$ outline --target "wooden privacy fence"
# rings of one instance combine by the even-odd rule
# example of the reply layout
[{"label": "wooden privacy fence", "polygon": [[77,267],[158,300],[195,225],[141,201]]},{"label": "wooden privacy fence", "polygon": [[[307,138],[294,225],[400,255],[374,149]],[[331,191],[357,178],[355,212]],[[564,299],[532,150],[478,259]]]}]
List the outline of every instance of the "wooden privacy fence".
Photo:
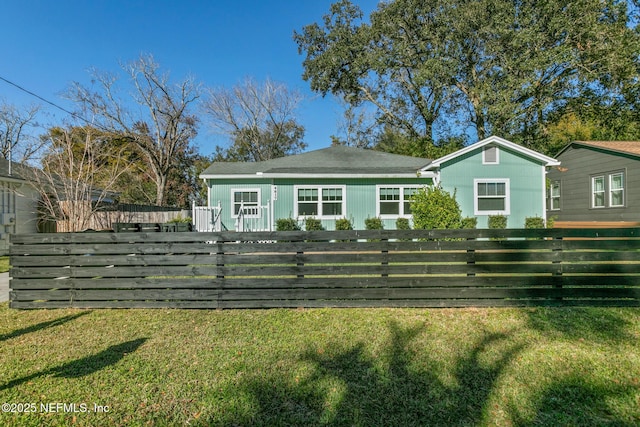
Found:
[{"label": "wooden privacy fence", "polygon": [[640,301],[640,228],[624,229],[464,230],[359,231],[219,233],[87,233],[13,235],[11,243],[11,283],[10,306],[14,308],[148,308],[379,307],[421,307],[583,305],[638,306]]}]

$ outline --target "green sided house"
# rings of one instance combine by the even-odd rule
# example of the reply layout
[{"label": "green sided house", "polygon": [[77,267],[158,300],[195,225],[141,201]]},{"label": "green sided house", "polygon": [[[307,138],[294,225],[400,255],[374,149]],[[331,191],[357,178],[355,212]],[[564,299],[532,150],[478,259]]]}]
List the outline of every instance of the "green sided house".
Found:
[{"label": "green sided house", "polygon": [[259,162],[215,162],[199,176],[206,182],[208,190],[208,207],[194,207],[193,215],[194,225],[198,231],[217,231],[221,230],[254,231],[275,230],[276,219],[293,217],[302,225],[307,217],[319,218],[326,230],[335,229],[335,220],[342,218],[349,218],[356,229],[364,229],[366,218],[380,217],[383,221],[385,229],[394,229],[398,218],[411,218],[410,204],[414,193],[424,186],[440,185],[451,193],[455,192],[464,216],[478,216],[478,227],[486,227],[488,215],[500,214],[508,216],[508,225],[515,228],[523,227],[525,218],[531,216],[545,217],[546,168],[559,164],[556,160],[497,137],[491,137],[442,158],[432,160],[342,146],[336,146],[282,158]]}]

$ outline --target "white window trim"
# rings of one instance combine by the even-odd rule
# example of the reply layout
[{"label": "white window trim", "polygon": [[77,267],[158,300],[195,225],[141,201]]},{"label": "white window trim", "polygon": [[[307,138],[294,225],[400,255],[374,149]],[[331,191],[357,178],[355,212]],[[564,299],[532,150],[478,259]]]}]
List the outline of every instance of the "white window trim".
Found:
[{"label": "white window trim", "polygon": [[[625,174],[622,170],[617,172],[609,173],[609,180],[608,184],[609,186],[608,190],[609,200],[609,207],[616,208],[625,206],[625,185],[626,181]],[[614,205],[613,202],[613,193],[614,189],[612,188],[613,176],[617,175],[622,175],[622,182],[623,184],[621,189],[617,189],[616,191],[622,191],[622,204]]]},{"label": "white window trim", "polygon": [[[313,217],[319,219],[324,219],[329,220],[338,219],[346,217],[346,185],[296,185],[294,188],[293,200],[294,204],[294,217],[301,218]],[[342,189],[342,215],[322,215],[322,189]],[[319,215],[300,215],[298,207],[298,189],[318,189],[318,209]]]},{"label": "white window trim", "polygon": [[261,205],[262,207],[261,188],[231,188],[231,213],[232,217],[236,217],[235,210],[235,199],[234,195],[238,192],[257,192],[257,215],[244,215],[245,218],[261,218]]},{"label": "white window trim", "polygon": [[[483,178],[481,179],[474,179],[474,215],[478,216],[487,215],[510,215],[510,179],[506,178],[497,178],[489,179]],[[480,211],[478,208],[478,183],[505,183],[505,210],[485,211]]]},{"label": "white window trim", "polygon": [[[553,211],[557,211],[561,210],[561,204],[562,188],[560,179],[555,181],[552,181],[549,190],[549,210]],[[558,187],[558,195],[554,197],[553,193],[553,189],[554,183],[557,183]],[[557,199],[558,203],[558,207],[554,208],[553,205],[553,199]]]},{"label": "white window trim", "polygon": [[[498,165],[500,162],[500,150],[498,146],[494,145],[488,145],[483,147],[482,154],[482,163],[485,165]],[[487,149],[489,149],[491,148],[495,149],[496,157],[495,161],[491,162],[486,159],[486,153]]]},{"label": "white window trim", "polygon": [[[602,209],[606,208],[606,191],[607,193],[605,174],[600,175],[591,176],[591,184],[590,188],[591,198],[591,209]],[[595,187],[595,180],[602,177],[603,181],[603,187],[602,192],[604,196],[603,199],[603,206],[596,206],[595,201],[595,194],[596,196]]]},{"label": "white window trim", "polygon": [[[376,186],[376,216],[383,219],[411,218],[412,217],[411,213],[404,212],[404,189],[412,189],[419,190],[424,186],[420,185],[400,185],[390,184],[386,185],[380,184]],[[399,214],[381,214],[380,211],[380,190],[383,188],[398,188],[400,192],[399,209]]]}]

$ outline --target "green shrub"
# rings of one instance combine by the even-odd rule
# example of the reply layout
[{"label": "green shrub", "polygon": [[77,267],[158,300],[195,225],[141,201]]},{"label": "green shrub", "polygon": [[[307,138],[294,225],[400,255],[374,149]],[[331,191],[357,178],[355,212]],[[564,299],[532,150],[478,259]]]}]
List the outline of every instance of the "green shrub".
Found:
[{"label": "green shrub", "polygon": [[488,218],[488,228],[491,229],[506,229],[507,227],[507,217],[502,215],[490,215]]},{"label": "green shrub", "polygon": [[281,218],[276,220],[276,231],[298,231],[302,229],[298,223],[298,221],[292,218]]},{"label": "green shrub", "polygon": [[[378,217],[375,217],[371,218],[369,217],[365,219],[365,229],[368,230],[382,230],[384,229],[384,225],[382,219]],[[376,242],[381,240],[379,239],[368,239],[368,241],[372,242]]]},{"label": "green shrub", "polygon": [[525,218],[525,228],[528,229],[538,229],[545,228],[545,223],[543,218],[541,217],[535,216],[537,217],[529,217]]},{"label": "green shrub", "polygon": [[342,219],[337,219],[335,223],[335,229],[338,230],[353,230],[353,226],[352,221],[346,218],[340,218]]},{"label": "green shrub", "polygon": [[384,225],[382,219],[378,217],[375,217],[371,218],[366,218],[365,221],[365,229],[368,230],[380,230],[384,229]]},{"label": "green shrub", "polygon": [[460,208],[455,198],[455,191],[453,195],[438,186],[422,188],[415,194],[411,207],[415,229],[460,229],[462,218]]},{"label": "green shrub", "polygon": [[464,229],[476,229],[477,227],[477,218],[475,217],[466,217],[461,220],[461,228]]},{"label": "green shrub", "polygon": [[[488,228],[491,229],[506,229],[507,227],[507,217],[502,215],[490,215],[488,218]],[[499,237],[492,237],[491,240],[501,240],[501,238]]]},{"label": "green shrub", "polygon": [[180,215],[179,215],[166,222],[169,223],[192,223],[192,218],[190,217],[183,217]]},{"label": "green shrub", "polygon": [[[402,218],[397,218],[396,221],[395,226],[396,224],[396,230],[411,230],[410,222],[408,218],[404,218],[400,217]],[[398,239],[401,241],[409,241],[412,239],[406,239],[402,238],[404,239]]]},{"label": "green shrub", "polygon": [[313,217],[309,217],[305,219],[305,230],[308,231],[322,231],[326,229],[322,226],[322,221]]},{"label": "green shrub", "polygon": [[398,218],[396,221],[396,229],[399,230],[409,230],[411,229],[410,222],[408,218]]},{"label": "green shrub", "polygon": [[554,228],[555,222],[557,218],[556,216],[552,216],[547,219],[546,226],[548,228]]}]

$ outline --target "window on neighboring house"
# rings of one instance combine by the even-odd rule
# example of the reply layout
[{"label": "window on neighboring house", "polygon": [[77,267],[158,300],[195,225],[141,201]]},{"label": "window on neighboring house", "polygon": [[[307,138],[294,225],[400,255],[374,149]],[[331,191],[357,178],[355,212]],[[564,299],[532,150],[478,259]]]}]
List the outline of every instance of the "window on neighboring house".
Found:
[{"label": "window on neighboring house", "polygon": [[552,181],[549,191],[549,210],[560,210],[560,202],[561,192],[560,181]]},{"label": "window on neighboring house", "polygon": [[245,216],[254,217],[259,216],[259,190],[242,190],[232,190],[233,196],[233,211],[235,216],[239,215],[241,208]]},{"label": "window on neighboring house", "polygon": [[476,179],[474,182],[474,207],[475,215],[508,215],[510,211],[509,179]]},{"label": "window on neighboring house", "polygon": [[605,176],[593,176],[592,179],[592,208],[601,208],[605,207]]},{"label": "window on neighboring house", "polygon": [[297,216],[332,217],[343,216],[345,210],[344,187],[296,187],[296,212]]},{"label": "window on neighboring house", "polygon": [[620,172],[609,175],[609,207],[620,207],[624,206],[624,172]]},{"label": "window on neighboring house", "polygon": [[497,146],[485,146],[483,149],[483,164],[498,164],[499,162],[499,150]]},{"label": "window on neighboring house", "polygon": [[408,187],[400,186],[398,187],[378,187],[378,214],[382,217],[394,217],[411,215],[411,203],[415,194],[418,190],[418,187]]},{"label": "window on neighboring house", "polygon": [[614,171],[591,176],[591,208],[617,208],[625,206],[625,171]]}]

